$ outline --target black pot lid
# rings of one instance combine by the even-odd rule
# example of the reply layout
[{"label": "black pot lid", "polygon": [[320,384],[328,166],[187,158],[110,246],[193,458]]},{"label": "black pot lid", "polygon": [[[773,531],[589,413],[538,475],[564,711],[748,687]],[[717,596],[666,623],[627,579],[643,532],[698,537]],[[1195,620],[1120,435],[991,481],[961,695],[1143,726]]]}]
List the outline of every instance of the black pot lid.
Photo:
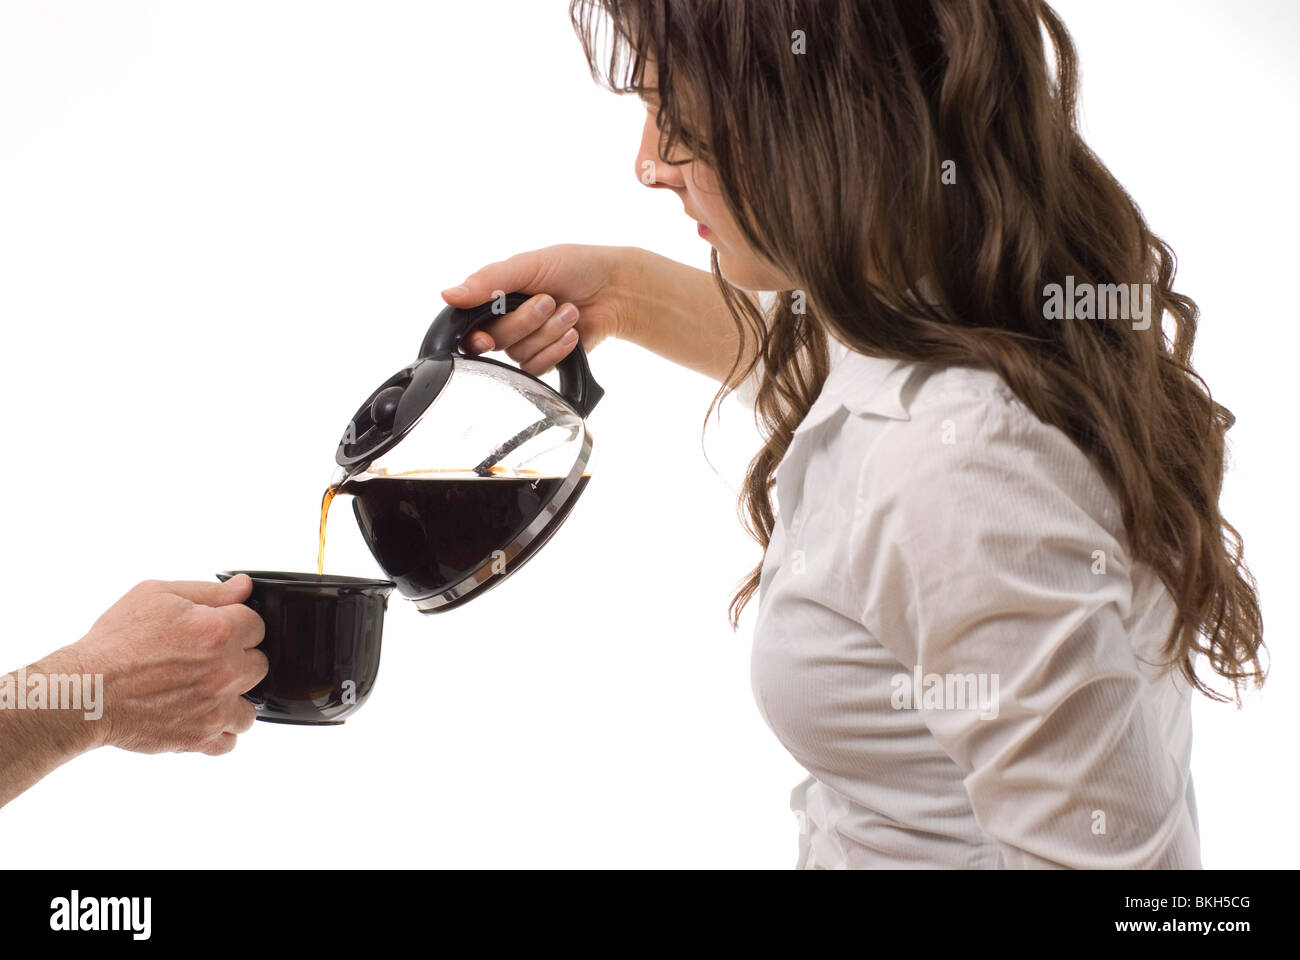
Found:
[{"label": "black pot lid", "polygon": [[338,464],[350,473],[362,471],[366,465],[393,448],[419,420],[450,379],[453,367],[452,358],[426,357],[401,370],[378,387],[353,416],[339,444],[335,459]]}]

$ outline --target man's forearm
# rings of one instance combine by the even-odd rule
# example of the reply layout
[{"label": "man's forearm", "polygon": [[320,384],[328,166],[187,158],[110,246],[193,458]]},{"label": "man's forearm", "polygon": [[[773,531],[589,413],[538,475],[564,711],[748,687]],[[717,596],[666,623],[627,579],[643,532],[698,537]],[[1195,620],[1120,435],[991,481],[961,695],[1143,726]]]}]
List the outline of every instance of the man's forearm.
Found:
[{"label": "man's forearm", "polygon": [[[96,746],[100,741],[96,725],[105,721],[87,719],[82,709],[60,709],[48,699],[51,692],[47,686],[45,704],[35,709],[26,702],[29,691],[21,691],[20,698],[4,697],[0,711],[0,808],[19,795],[62,764]],[[26,668],[24,676],[45,678],[80,674],[79,665],[65,648]],[[18,674],[11,674],[0,679],[7,687],[6,694],[18,693]]]}]

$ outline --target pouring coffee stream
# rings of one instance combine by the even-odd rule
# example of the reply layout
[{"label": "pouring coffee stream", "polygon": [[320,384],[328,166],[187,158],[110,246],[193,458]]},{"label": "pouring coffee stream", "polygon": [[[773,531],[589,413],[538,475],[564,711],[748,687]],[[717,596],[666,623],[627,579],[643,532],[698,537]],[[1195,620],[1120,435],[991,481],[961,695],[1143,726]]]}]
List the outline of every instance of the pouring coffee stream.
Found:
[{"label": "pouring coffee stream", "polygon": [[584,421],[604,394],[592,376],[581,343],[557,365],[559,390],[511,365],[460,351],[462,339],[485,319],[518,308],[530,295],[512,293],[469,310],[447,307],[435,319],[422,343],[419,358],[378,387],[353,418],[335,453],[339,471],[322,497],[318,552],[318,577],[322,571],[329,506],[340,493],[352,496],[354,513],[367,546],[387,575],[424,614],[451,609],[486,591],[521,567],[558,529],[587,485],[593,441]]}]

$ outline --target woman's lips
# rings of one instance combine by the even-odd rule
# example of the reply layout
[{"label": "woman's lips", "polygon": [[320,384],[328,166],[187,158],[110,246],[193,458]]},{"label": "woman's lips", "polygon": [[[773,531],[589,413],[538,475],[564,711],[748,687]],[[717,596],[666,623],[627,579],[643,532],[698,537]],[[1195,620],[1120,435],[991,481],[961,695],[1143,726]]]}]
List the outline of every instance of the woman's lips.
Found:
[{"label": "woman's lips", "polygon": [[707,238],[711,232],[707,226],[701,223],[699,223],[697,231],[700,237]]}]

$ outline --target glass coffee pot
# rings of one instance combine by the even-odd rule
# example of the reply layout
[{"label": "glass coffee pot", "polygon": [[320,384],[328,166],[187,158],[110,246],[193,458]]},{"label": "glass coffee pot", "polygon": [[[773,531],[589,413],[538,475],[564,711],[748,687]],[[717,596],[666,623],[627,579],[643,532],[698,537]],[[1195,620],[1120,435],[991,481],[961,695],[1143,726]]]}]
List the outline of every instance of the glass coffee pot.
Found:
[{"label": "glass coffee pot", "polygon": [[350,495],[363,538],[385,575],[425,614],[447,611],[481,594],[519,569],[558,529],[587,485],[594,441],[584,421],[605,393],[593,378],[580,342],[558,365],[559,390],[513,366],[486,357],[467,355],[459,349],[464,338],[486,319],[512,311],[529,298],[513,292],[467,310],[448,306],[434,319],[415,360],[380,385],[352,417],[334,456],[339,467],[328,495]]}]

